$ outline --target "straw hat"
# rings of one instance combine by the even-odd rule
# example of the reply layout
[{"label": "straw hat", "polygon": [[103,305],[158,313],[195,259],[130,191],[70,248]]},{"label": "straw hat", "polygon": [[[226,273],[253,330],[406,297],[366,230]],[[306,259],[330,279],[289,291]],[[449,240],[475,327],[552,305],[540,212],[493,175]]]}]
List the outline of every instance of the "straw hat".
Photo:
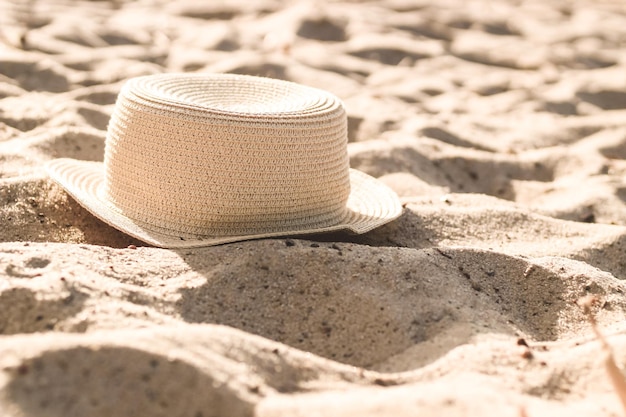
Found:
[{"label": "straw hat", "polygon": [[51,177],[82,205],[100,219],[123,232],[155,246],[172,248],[205,246],[250,239],[346,230],[356,233],[365,233],[398,217],[402,210],[397,195],[385,185],[364,173],[350,169],[347,151],[347,117],[339,99],[327,92],[289,82],[256,77],[227,74],[163,74],[134,78],[127,82],[118,97],[106,137],[104,163],[64,159],[53,160],[46,166]]}]

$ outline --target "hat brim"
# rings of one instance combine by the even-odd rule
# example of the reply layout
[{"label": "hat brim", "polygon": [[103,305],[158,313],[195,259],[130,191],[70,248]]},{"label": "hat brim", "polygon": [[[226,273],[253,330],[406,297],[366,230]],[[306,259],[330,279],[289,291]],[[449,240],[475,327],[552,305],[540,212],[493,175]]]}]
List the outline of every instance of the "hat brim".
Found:
[{"label": "hat brim", "polygon": [[261,234],[238,236],[203,236],[186,234],[135,221],[127,217],[103,198],[102,192],[104,181],[104,167],[102,162],[83,161],[66,158],[54,160],[46,164],[46,169],[53,180],[61,186],[79,203],[96,217],[115,228],[150,245],[166,248],[185,248],[209,246],[239,241],[272,237],[315,234],[346,230],[356,234],[366,233],[399,217],[402,212],[402,206],[395,192],[378,180],[358,170],[350,169],[351,192],[347,203],[344,217],[338,224],[326,227],[303,230],[287,230]]}]

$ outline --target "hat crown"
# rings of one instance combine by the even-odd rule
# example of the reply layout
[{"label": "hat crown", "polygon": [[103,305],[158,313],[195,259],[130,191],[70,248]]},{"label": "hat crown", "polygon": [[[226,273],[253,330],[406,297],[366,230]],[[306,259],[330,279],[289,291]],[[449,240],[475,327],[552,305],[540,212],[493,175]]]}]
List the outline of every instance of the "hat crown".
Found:
[{"label": "hat crown", "polygon": [[324,227],[336,224],[344,217],[350,190],[349,162],[347,152],[347,118],[340,100],[327,92],[284,81],[237,75],[205,75],[178,77],[163,75],[135,78],[127,83],[118,97],[106,137],[104,197],[114,208],[136,222],[171,231],[214,236],[279,232],[299,228]]}]

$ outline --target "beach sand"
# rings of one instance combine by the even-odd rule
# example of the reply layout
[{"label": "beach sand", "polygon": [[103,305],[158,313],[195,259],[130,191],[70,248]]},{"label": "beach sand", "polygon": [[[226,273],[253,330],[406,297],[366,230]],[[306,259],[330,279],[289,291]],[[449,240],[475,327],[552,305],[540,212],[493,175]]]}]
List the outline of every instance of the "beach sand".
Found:
[{"label": "beach sand", "polygon": [[[604,356],[577,301],[588,294],[598,299],[592,310],[622,369],[626,363],[626,3],[615,0],[499,0],[247,1],[83,0],[0,0],[0,415],[13,417],[202,416],[310,417],[315,416],[624,416],[603,364]],[[107,123],[122,83],[130,77],[165,72],[229,72],[279,78],[329,90],[344,100],[349,117],[350,165],[382,180],[399,194],[406,209],[399,219],[365,235],[336,234],[242,242],[201,249],[168,250],[149,247],[98,221],[48,178],[42,164],[57,157],[102,161]]]}]

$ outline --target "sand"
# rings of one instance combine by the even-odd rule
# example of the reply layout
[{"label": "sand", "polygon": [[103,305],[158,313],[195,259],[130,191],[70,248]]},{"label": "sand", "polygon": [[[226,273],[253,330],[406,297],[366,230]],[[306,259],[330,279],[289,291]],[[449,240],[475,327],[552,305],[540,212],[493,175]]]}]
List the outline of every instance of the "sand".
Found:
[{"label": "sand", "polygon": [[[614,416],[625,415],[602,364],[604,356],[576,300],[590,294],[599,299],[593,310],[622,370],[626,364],[626,4],[616,0],[513,0],[235,1],[148,0],[70,1],[0,0],[0,415],[13,417],[134,416],[503,416]],[[98,221],[48,178],[41,165],[57,156],[102,161],[107,123],[123,81],[137,75],[182,71],[243,73],[289,80],[329,90],[342,98],[348,111],[351,166],[383,180],[400,195],[406,209],[400,219],[362,236],[343,234],[249,241],[202,249],[168,250],[149,247]]]}]

